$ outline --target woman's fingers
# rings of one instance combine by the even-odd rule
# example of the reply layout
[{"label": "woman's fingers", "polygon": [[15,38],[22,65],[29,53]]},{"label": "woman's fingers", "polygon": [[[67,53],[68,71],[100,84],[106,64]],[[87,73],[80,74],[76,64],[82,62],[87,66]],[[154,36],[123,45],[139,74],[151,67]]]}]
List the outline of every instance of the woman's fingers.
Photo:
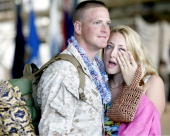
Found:
[{"label": "woman's fingers", "polygon": [[121,69],[121,70],[124,69],[124,64],[122,64],[122,61],[121,61],[119,56],[118,55],[117,60],[118,62]]},{"label": "woman's fingers", "polygon": [[118,55],[117,60],[119,65],[121,69],[121,71],[123,75],[123,77],[127,85],[130,85],[134,77],[135,72],[137,68],[137,64],[134,59],[131,53],[130,54],[127,52],[118,52]]},{"label": "woman's fingers", "polygon": [[137,65],[135,60],[134,59],[134,58],[131,53],[131,52],[128,51],[129,56],[130,64],[134,66],[135,65]]},{"label": "woman's fingers", "polygon": [[122,54],[124,53],[118,52],[118,57],[120,60],[123,67],[126,68],[127,66],[126,59],[124,55]]},{"label": "woman's fingers", "polygon": [[123,66],[127,68],[130,67],[131,64],[130,63],[129,54],[126,52],[121,51],[120,53],[119,51],[119,55],[121,62],[122,60],[122,64],[125,65]]}]

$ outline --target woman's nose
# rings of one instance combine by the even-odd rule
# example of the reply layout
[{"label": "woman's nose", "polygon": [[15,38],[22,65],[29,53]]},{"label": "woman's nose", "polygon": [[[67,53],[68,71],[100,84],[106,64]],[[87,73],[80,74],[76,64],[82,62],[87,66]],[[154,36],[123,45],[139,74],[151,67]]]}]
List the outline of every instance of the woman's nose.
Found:
[{"label": "woman's nose", "polygon": [[111,53],[111,57],[112,57],[116,58],[117,56],[117,52],[115,48],[114,48]]}]

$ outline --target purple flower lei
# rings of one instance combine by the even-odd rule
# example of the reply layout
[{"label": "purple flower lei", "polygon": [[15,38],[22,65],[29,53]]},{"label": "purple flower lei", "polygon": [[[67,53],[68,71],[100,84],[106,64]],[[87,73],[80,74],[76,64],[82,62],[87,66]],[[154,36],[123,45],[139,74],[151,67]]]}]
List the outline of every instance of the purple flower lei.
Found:
[{"label": "purple flower lei", "polygon": [[[100,93],[102,100],[103,103],[106,104],[110,102],[111,100],[111,94],[108,84],[108,77],[105,71],[105,68],[102,60],[97,56],[94,57],[95,60],[99,69],[100,73],[96,72],[96,71],[92,62],[88,57],[85,52],[83,48],[80,47],[77,41],[74,37],[72,37],[67,41],[70,43],[72,43],[79,53],[87,66],[89,71],[91,75],[91,77],[96,86]],[[98,75],[101,74],[101,76]]]}]

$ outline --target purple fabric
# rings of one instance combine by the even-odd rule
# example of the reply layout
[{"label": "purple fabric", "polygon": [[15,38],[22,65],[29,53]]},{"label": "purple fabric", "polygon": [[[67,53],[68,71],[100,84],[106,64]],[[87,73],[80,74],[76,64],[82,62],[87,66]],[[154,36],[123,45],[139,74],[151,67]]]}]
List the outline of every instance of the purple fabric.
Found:
[{"label": "purple fabric", "polygon": [[161,136],[160,116],[160,115],[155,106],[146,96],[147,95],[143,95],[142,97],[141,95],[141,99],[139,103],[135,117],[133,121],[129,123],[121,123],[119,128],[119,132],[118,135],[121,136]]}]

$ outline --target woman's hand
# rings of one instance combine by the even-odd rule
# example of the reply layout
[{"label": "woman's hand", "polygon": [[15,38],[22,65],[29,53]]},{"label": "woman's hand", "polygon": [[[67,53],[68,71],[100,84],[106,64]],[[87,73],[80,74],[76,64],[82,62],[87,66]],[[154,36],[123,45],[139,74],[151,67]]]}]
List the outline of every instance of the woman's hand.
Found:
[{"label": "woman's hand", "polygon": [[130,85],[132,82],[134,78],[135,74],[136,71],[138,66],[134,59],[134,58],[130,52],[128,51],[121,51],[117,53],[119,54],[118,55],[117,60],[119,64],[124,80],[127,85]]}]

